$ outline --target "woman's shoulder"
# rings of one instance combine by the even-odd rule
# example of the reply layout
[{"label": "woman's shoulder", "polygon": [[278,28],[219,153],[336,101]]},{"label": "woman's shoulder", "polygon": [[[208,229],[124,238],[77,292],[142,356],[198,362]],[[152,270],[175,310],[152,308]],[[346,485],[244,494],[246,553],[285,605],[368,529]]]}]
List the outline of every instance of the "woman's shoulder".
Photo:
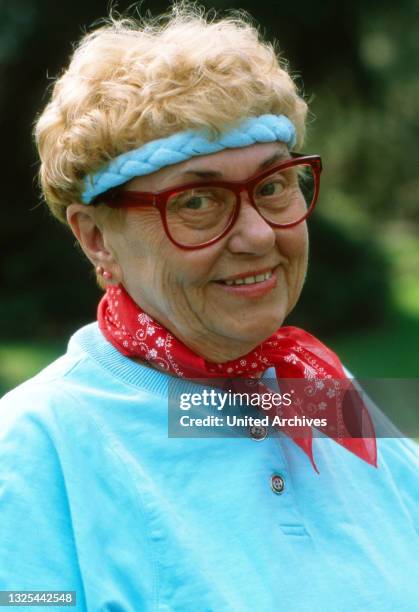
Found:
[{"label": "woman's shoulder", "polygon": [[410,474],[412,486],[416,483],[414,487],[417,493],[419,503],[419,444],[411,438],[403,437],[395,437],[393,438],[378,438],[377,443],[379,454],[383,468],[391,472],[393,479],[396,483],[401,483]]},{"label": "woman's shoulder", "polygon": [[[0,491],[2,481],[9,482],[12,473],[25,474],[33,483],[43,481],[43,474],[49,473],[55,477],[62,471],[73,473],[73,467],[83,465],[88,461],[100,470],[107,462],[114,466],[115,460],[118,465],[122,462],[114,457],[114,447],[123,445],[134,424],[142,431],[145,419],[156,413],[160,414],[160,430],[166,432],[161,414],[167,415],[167,404],[162,400],[158,405],[155,397],[140,385],[136,387],[126,381],[123,374],[118,377],[113,370],[108,370],[100,359],[108,349],[106,341],[102,341],[97,326],[93,324],[79,330],[70,340],[66,353],[32,378],[6,394],[0,401]],[[134,367],[135,372],[142,367],[137,364],[128,363],[127,367]]]},{"label": "woman's shoulder", "polygon": [[[401,504],[404,508],[418,534],[419,534],[419,445],[413,440],[409,438],[395,438],[378,438],[377,442],[378,450],[378,466],[382,477],[388,484],[390,494],[390,485],[393,493],[398,496]],[[399,517],[393,519],[399,521]]]},{"label": "woman's shoulder", "polygon": [[47,366],[37,374],[5,394],[0,400],[0,421],[4,424],[16,418],[21,418],[25,415],[31,417],[46,415],[57,402],[61,402],[66,393],[66,387],[71,386],[77,372],[89,367],[89,356],[72,340],[78,335],[76,334],[71,338],[66,352]]},{"label": "woman's shoulder", "polygon": [[113,425],[123,411],[122,407],[131,404],[153,407],[160,406],[166,410],[167,406],[168,375],[143,366],[121,355],[102,335],[95,322],[83,327],[71,337],[66,353],[60,357],[35,376],[6,394],[0,401],[0,444],[8,434],[10,439],[19,440],[19,444],[25,443],[23,436],[32,441],[42,431],[47,432],[51,438],[71,436],[74,431],[87,430],[91,431],[101,425],[104,430],[109,428],[109,423]]},{"label": "woman's shoulder", "polygon": [[10,391],[0,399],[0,446],[3,451],[15,454],[12,447],[30,448],[34,445],[39,448],[31,450],[37,452],[49,445],[48,440],[54,444],[57,439],[62,438],[62,429],[66,429],[70,438],[74,429],[80,427],[82,420],[86,421],[87,411],[82,409],[87,392],[91,394],[99,393],[100,387],[101,373],[93,357],[84,348],[80,338],[88,343],[90,337],[95,337],[96,333],[94,324],[80,329],[70,339],[65,353],[47,366],[37,374]]}]

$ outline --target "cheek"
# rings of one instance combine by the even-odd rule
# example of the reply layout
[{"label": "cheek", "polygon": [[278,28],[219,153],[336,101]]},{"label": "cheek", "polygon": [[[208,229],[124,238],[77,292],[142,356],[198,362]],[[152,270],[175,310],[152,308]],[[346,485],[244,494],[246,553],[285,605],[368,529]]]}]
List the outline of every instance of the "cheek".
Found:
[{"label": "cheek", "polygon": [[157,255],[163,251],[165,243],[165,236],[159,215],[157,211],[143,211],[130,211],[132,213],[127,221],[124,233],[120,237],[120,248],[123,259],[127,261],[141,261],[147,264],[157,259]]},{"label": "cheek", "polygon": [[165,260],[164,254],[160,255],[164,237],[159,230],[158,223],[146,213],[142,216],[135,211],[130,212],[129,217],[122,232],[118,234],[114,243],[114,248],[121,271],[122,281],[129,292],[137,295],[140,285],[148,287],[155,283],[156,277],[160,274],[157,268],[159,263]]},{"label": "cheek", "polygon": [[221,254],[222,245],[215,245],[206,249],[191,251],[180,249],[169,240],[164,231],[159,215],[155,216],[154,211],[147,213],[141,210],[142,214],[134,213],[125,232],[120,237],[118,248],[119,261],[124,273],[125,279],[136,282],[159,283],[183,286],[202,287],[212,278],[214,267]]},{"label": "cheek", "polygon": [[305,223],[292,228],[276,231],[277,243],[278,248],[282,255],[288,259],[290,264],[296,264],[297,262],[306,263],[308,256],[308,247],[309,245],[307,227]]},{"label": "cheek", "polygon": [[173,245],[170,256],[170,266],[171,272],[176,278],[181,285],[198,288],[199,289],[206,286],[208,282],[214,279],[214,270],[219,259],[219,255],[214,248],[192,251],[183,251],[178,249]]}]

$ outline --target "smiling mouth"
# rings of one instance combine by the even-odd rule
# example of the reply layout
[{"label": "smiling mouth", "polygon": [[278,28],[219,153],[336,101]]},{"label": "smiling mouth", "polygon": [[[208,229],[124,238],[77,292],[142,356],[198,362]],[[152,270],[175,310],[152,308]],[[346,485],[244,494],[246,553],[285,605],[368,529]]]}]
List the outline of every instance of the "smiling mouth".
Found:
[{"label": "smiling mouth", "polygon": [[239,285],[250,285],[260,283],[266,281],[272,277],[272,270],[266,272],[261,274],[251,275],[245,277],[239,278],[232,280],[225,280],[217,281],[228,286]]},{"label": "smiling mouth", "polygon": [[214,282],[227,286],[257,285],[257,284],[265,282],[272,278],[275,268],[265,268],[265,269],[256,271],[252,273],[246,274],[236,275],[232,277],[224,279],[220,279]]}]

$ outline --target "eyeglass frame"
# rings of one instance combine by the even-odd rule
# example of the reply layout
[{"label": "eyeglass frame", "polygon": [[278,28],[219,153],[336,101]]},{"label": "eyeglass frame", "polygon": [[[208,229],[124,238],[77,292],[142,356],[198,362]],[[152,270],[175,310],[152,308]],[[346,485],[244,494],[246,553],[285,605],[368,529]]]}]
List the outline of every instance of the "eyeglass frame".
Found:
[{"label": "eyeglass frame", "polygon": [[[105,204],[113,208],[139,208],[147,206],[153,206],[159,211],[165,233],[173,244],[183,250],[198,250],[212,245],[226,236],[235,224],[240,213],[242,200],[241,196],[242,192],[246,192],[250,203],[263,220],[271,227],[281,229],[292,228],[306,220],[313,211],[318,198],[320,186],[320,176],[322,169],[322,163],[320,155],[307,155],[300,153],[291,153],[291,158],[277,164],[257,174],[245,181],[212,181],[187,183],[156,192],[145,192],[128,190],[124,191],[119,187],[109,190],[103,194],[98,195],[92,203],[94,205]],[[226,227],[219,235],[204,243],[196,245],[185,245],[178,242],[172,236],[168,226],[166,213],[168,200],[178,193],[198,187],[203,188],[221,188],[231,191],[236,197],[236,204],[231,218]],[[283,224],[274,223],[266,219],[259,211],[253,197],[254,187],[268,175],[297,165],[310,165],[314,176],[314,189],[312,201],[303,217],[294,222]]]}]

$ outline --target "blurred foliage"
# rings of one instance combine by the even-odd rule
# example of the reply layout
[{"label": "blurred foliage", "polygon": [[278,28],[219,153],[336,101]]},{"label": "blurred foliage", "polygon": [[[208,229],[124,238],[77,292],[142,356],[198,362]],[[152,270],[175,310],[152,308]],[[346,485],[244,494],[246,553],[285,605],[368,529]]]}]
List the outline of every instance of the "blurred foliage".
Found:
[{"label": "blurred foliage", "polygon": [[346,333],[352,329],[369,328],[379,325],[385,320],[391,307],[391,296],[389,279],[390,269],[389,263],[377,244],[365,238],[354,235],[325,218],[314,216],[309,223],[311,249],[309,270],[302,296],[292,314],[287,320],[287,324],[295,324],[309,330],[328,335],[338,333],[345,329]]},{"label": "blurred foliage", "polygon": [[26,341],[22,343],[5,343],[0,346],[0,396],[16,386],[23,381],[34,375],[65,351],[65,343],[35,343]]},{"label": "blurred foliage", "polygon": [[[309,276],[302,299],[290,322],[303,325],[315,333],[374,329],[398,307],[392,288],[399,271],[382,234],[394,223],[407,224],[410,233],[419,226],[418,190],[419,90],[419,3],[415,0],[354,0],[350,3],[300,1],[294,4],[270,0],[253,0],[201,2],[206,8],[248,10],[269,38],[276,37],[311,105],[306,152],[321,153],[325,166],[318,209],[310,223],[312,244]],[[89,267],[67,230],[51,219],[40,201],[35,179],[38,159],[30,136],[34,117],[47,101],[46,87],[67,63],[72,44],[88,26],[108,13],[109,5],[102,0],[76,1],[63,5],[52,0],[3,0],[0,4],[0,103],[3,221],[0,232],[3,257],[0,264],[2,337],[6,338],[37,339],[65,337],[81,324],[93,319],[99,294]],[[170,1],[143,1],[141,11],[156,14],[168,8]],[[117,5],[122,12],[132,5],[132,0]]]}]

